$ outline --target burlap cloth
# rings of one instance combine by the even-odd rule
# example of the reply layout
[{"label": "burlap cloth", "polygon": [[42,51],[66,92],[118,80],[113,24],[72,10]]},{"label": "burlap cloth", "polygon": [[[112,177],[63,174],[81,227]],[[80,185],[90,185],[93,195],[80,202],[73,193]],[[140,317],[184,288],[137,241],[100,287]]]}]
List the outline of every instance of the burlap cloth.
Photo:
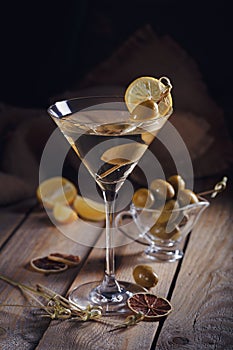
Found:
[{"label": "burlap cloth", "polygon": [[[146,75],[159,77],[166,76],[170,78],[173,85],[174,113],[170,119],[171,123],[175,126],[183,139],[189,151],[193,164],[195,177],[204,177],[222,173],[228,169],[232,161],[232,143],[225,124],[223,111],[210,96],[206,85],[194,60],[170,37],[158,37],[149,25],[138,31],[131,37],[107,60],[96,67],[72,90],[51,98],[51,102],[59,99],[102,93],[124,93],[126,86],[137,77]],[[0,104],[0,145],[1,149],[0,168],[0,205],[6,205],[35,195],[35,190],[38,184],[38,165],[46,141],[54,128],[53,123],[48,116],[45,110],[18,108]],[[161,152],[155,142],[150,147],[153,152]],[[164,163],[166,163],[166,155],[164,155]]]}]

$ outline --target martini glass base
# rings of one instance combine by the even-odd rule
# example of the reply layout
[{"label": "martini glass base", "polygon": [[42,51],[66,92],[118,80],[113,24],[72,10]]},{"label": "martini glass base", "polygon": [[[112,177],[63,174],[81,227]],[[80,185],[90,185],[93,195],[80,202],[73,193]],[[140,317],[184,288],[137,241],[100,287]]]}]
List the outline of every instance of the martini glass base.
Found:
[{"label": "martini glass base", "polygon": [[144,251],[143,255],[148,259],[160,262],[174,262],[181,259],[183,257],[183,253],[181,250],[177,249],[172,250],[164,249],[160,247],[153,246],[148,248]]},{"label": "martini glass base", "polygon": [[124,282],[120,281],[118,282],[122,290],[119,292],[104,295],[99,292],[99,286],[101,285],[101,281],[97,281],[95,282],[91,282],[80,285],[70,292],[68,297],[70,301],[77,303],[81,308],[84,308],[91,304],[92,305],[99,305],[103,308],[102,315],[109,315],[129,313],[129,309],[127,306],[127,299],[135,293],[142,292],[146,292],[146,289],[136,284],[128,282]]}]

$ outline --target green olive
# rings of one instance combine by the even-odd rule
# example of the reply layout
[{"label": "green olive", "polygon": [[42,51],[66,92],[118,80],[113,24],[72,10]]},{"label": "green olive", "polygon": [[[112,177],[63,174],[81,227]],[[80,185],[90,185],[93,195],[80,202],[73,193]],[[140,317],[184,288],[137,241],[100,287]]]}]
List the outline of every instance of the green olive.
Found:
[{"label": "green olive", "polygon": [[133,119],[135,121],[140,121],[153,119],[158,116],[159,112],[158,111],[158,107],[157,103],[152,100],[146,100],[137,105],[134,109],[131,114],[131,119]]},{"label": "green olive", "polygon": [[123,132],[125,132],[131,128],[131,127],[130,123],[118,123],[120,124],[108,123],[110,124],[106,124],[100,125],[95,128],[95,132],[99,133],[100,134],[110,134],[108,135],[115,134],[119,134]]},{"label": "green olive", "polygon": [[189,216],[186,214],[185,216],[184,214],[180,222],[179,223],[179,227],[182,227],[186,225],[189,219]]},{"label": "green olive", "polygon": [[146,188],[141,188],[136,191],[135,192],[132,198],[132,201],[135,206],[141,208],[149,208],[153,205],[154,201],[154,196],[152,192]]},{"label": "green olive", "polygon": [[157,217],[158,216],[157,211],[160,211],[161,212],[165,204],[165,201],[163,200],[161,200],[157,198],[155,198],[155,200],[153,204],[153,207],[152,208],[156,210],[154,217],[155,216]]},{"label": "green olive", "polygon": [[160,224],[164,224],[168,222],[169,221],[173,221],[179,216],[179,212],[176,210],[179,209],[179,205],[178,202],[172,199],[168,201],[167,201],[164,206],[160,215],[157,221]]},{"label": "green olive", "polygon": [[175,191],[172,185],[166,181],[162,179],[156,179],[152,181],[150,185],[150,189],[156,196],[159,200],[163,200],[165,201],[170,199],[174,197],[175,193]]},{"label": "green olive", "polygon": [[176,233],[169,238],[173,241],[177,241],[181,238],[181,234],[182,235],[180,230],[178,228],[177,232],[174,232]]},{"label": "green olive", "polygon": [[168,240],[177,235],[177,236],[181,234],[178,226],[174,225],[172,227],[168,228],[166,224],[159,224],[157,221],[150,229],[150,234],[163,240]]},{"label": "green olive", "polygon": [[147,265],[138,265],[134,268],[133,272],[133,276],[136,283],[141,286],[147,288],[151,288],[155,286],[158,282],[158,277],[154,271],[153,270],[151,266]]},{"label": "green olive", "polygon": [[181,207],[183,207],[189,204],[191,204],[198,203],[199,201],[195,193],[192,191],[188,189],[183,189],[185,190],[180,190],[178,194],[178,198],[177,198]]},{"label": "green olive", "polygon": [[185,189],[185,182],[181,176],[179,175],[173,175],[168,178],[168,182],[172,185],[176,193],[180,190],[181,190]]},{"label": "green olive", "polygon": [[186,225],[189,219],[189,216],[186,214],[181,210],[179,212],[179,216],[173,221],[169,223],[169,225],[172,224],[172,225],[176,225],[180,228]]}]

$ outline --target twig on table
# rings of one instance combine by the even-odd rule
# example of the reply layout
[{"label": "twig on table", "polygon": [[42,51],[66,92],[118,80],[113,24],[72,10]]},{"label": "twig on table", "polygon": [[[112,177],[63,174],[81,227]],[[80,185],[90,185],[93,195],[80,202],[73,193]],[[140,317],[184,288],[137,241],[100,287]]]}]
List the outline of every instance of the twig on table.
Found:
[{"label": "twig on table", "polygon": [[120,329],[127,328],[130,326],[133,326],[137,324],[144,319],[145,315],[141,312],[136,313],[138,314],[128,316],[123,323],[117,325],[108,332],[112,332]]}]

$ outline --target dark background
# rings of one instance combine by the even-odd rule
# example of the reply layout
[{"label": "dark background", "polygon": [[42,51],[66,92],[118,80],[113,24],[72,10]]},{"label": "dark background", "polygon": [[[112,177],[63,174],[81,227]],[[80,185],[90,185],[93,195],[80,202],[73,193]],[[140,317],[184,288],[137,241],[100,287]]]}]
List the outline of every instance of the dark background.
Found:
[{"label": "dark background", "polygon": [[225,112],[226,123],[232,128],[232,23],[230,5],[230,1],[157,1],[149,0],[137,1],[83,0],[55,1],[9,1],[1,7],[0,18],[1,32],[0,101],[17,106],[47,108],[50,97],[73,87],[93,68],[99,63],[107,58],[132,34],[138,29],[149,23],[158,35],[169,34],[195,59],[211,94]]}]

